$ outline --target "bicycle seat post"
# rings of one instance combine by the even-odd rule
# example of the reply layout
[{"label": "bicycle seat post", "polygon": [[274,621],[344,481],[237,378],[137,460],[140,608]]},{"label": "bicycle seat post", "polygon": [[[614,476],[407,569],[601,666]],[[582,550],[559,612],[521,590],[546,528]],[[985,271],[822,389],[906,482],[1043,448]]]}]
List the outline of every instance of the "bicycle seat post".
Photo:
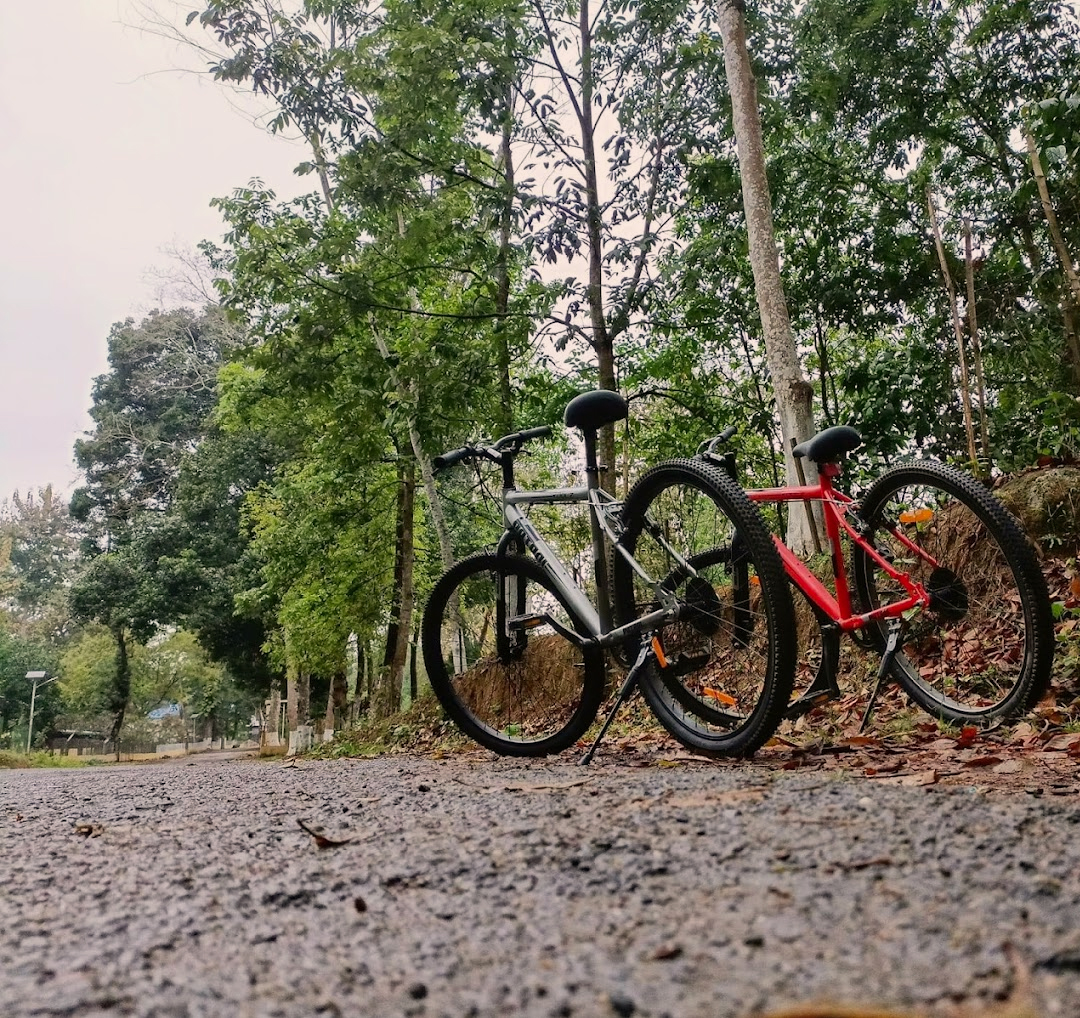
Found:
[{"label": "bicycle seat post", "polygon": [[[581,429],[585,450],[587,488],[590,492],[600,489],[597,437],[600,428],[626,418],[628,414],[627,403],[619,393],[608,390],[596,390],[578,395],[567,405],[564,416],[566,426]],[[594,504],[590,498],[590,525],[593,549],[593,569],[598,593],[597,606],[603,632],[608,633],[612,627],[612,615],[607,583],[607,558],[604,534]]]},{"label": "bicycle seat post", "polygon": [[[608,632],[613,626],[610,599],[607,589],[607,552],[605,538],[594,506],[590,501],[590,528],[593,551],[593,564],[594,576],[597,587],[597,607],[604,632]],[[582,429],[582,435],[585,447],[586,475],[586,485],[590,492],[600,488],[600,468],[597,455],[597,444],[598,432],[593,429]]]}]

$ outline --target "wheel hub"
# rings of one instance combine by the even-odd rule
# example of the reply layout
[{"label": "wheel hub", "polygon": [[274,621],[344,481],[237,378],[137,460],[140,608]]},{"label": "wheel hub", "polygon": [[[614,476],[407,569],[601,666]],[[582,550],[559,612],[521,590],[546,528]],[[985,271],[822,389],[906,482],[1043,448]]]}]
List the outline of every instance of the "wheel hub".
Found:
[{"label": "wheel hub", "polygon": [[927,592],[930,596],[930,610],[949,621],[958,621],[966,615],[969,603],[967,589],[962,579],[946,567],[937,567],[932,572],[926,585]]},{"label": "wheel hub", "polygon": [[719,627],[721,620],[721,602],[713,586],[700,575],[688,579],[682,599],[682,611],[679,618],[697,632],[705,636],[712,636]]}]

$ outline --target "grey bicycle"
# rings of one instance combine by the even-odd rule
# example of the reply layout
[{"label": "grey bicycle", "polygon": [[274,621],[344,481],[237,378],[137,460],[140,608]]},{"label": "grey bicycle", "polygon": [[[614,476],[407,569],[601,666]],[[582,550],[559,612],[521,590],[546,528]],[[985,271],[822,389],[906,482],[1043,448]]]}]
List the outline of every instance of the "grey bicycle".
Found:
[{"label": "grey bicycle", "polygon": [[[501,467],[503,532],[494,551],[474,554],[447,570],[433,589],[423,618],[422,645],[429,681],[446,712],[467,735],[499,755],[540,756],[565,750],[586,735],[610,690],[609,670],[627,669],[610,710],[583,762],[590,760],[620,706],[636,687],[664,728],[689,750],[713,756],[746,756],[762,746],[782,719],[791,695],[795,665],[793,607],[782,562],[759,512],[741,488],[720,469],[700,460],[676,459],[649,468],[620,503],[599,485],[597,430],[627,417],[626,401],[618,393],[602,390],[580,394],[565,407],[564,424],[580,430],[584,447],[585,485],[543,490],[518,490],[514,462],[528,444],[552,435],[552,427],[538,427],[448,452],[434,460],[437,471],[464,462]],[[526,514],[532,505],[587,505],[595,595],[591,597]],[[635,602],[634,618],[619,626],[612,623],[613,577],[621,577],[614,603]]]}]

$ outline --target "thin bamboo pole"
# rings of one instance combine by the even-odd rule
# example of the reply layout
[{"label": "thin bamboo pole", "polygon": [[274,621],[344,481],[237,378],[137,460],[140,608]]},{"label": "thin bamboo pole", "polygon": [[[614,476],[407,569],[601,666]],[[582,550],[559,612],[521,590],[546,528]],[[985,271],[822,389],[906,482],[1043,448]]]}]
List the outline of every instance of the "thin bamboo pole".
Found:
[{"label": "thin bamboo pole", "polygon": [[[1069,289],[1072,309],[1080,308],[1080,279],[1060,229],[1050,197],[1046,178],[1031,130],[1025,129],[1025,139],[1042,205],[1053,243],[1063,267]],[[1073,367],[1074,378],[1080,383],[1080,344],[1075,329],[1070,327],[1070,323],[1075,321],[1075,316],[1067,311],[1065,315],[1068,348]]]},{"label": "thin bamboo pole", "polygon": [[968,373],[963,333],[954,284],[948,266],[936,210],[934,205],[932,189],[927,187],[927,205],[938,257],[946,288],[958,351],[960,374],[960,386],[968,450],[972,467],[977,473],[978,463],[974,432]]},{"label": "thin bamboo pole", "polygon": [[971,220],[965,216],[963,223],[965,250],[967,303],[969,334],[971,340],[976,379],[981,446],[982,455],[988,459],[990,455],[990,450],[986,409],[986,391],[976,306],[974,282],[974,264],[972,242]]}]

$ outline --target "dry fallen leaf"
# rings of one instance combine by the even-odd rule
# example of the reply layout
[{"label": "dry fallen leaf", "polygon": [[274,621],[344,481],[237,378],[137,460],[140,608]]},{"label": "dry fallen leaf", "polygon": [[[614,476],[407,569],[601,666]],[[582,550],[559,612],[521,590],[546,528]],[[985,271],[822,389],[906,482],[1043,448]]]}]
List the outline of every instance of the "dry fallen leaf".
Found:
[{"label": "dry fallen leaf", "polygon": [[1044,751],[1070,751],[1080,745],[1080,734],[1074,733],[1066,733],[1056,735],[1046,741],[1042,747]]},{"label": "dry fallen leaf", "polygon": [[914,787],[932,785],[937,782],[939,775],[937,770],[931,769],[914,773],[894,776],[887,776],[875,779],[882,784],[887,785],[914,786]]},{"label": "dry fallen leaf", "polygon": [[[591,777],[560,783],[546,783],[532,784],[524,783],[508,784],[502,787],[504,791],[549,791],[566,789],[583,785],[591,781]],[[492,791],[497,791],[497,789],[492,789]]]},{"label": "dry fallen leaf", "polygon": [[1021,722],[1014,727],[1012,737],[1012,742],[1022,742],[1038,734],[1034,726],[1027,722]]},{"label": "dry fallen leaf", "polygon": [[1014,758],[1006,760],[997,765],[993,769],[994,773],[1001,774],[1013,774],[1020,773],[1026,769],[1023,760]]},{"label": "dry fallen leaf", "polygon": [[904,763],[903,758],[897,758],[893,760],[871,766],[867,766],[864,770],[864,774],[869,777],[887,774],[893,774],[900,770]]},{"label": "dry fallen leaf", "polygon": [[75,825],[74,832],[87,837],[98,837],[103,833],[104,829],[101,824],[89,823],[81,823]]},{"label": "dry fallen leaf", "polygon": [[855,1006],[820,1004],[798,1005],[769,1013],[761,1018],[924,1018],[924,1014],[919,1012],[903,1012]]},{"label": "dry fallen leaf", "polygon": [[989,766],[994,766],[1002,763],[1002,758],[994,755],[986,755],[971,758],[963,762],[963,766],[971,768]]},{"label": "dry fallen leaf", "polygon": [[956,744],[957,748],[966,748],[971,746],[978,739],[979,733],[978,727],[970,726],[963,727],[959,736],[956,740]]},{"label": "dry fallen leaf", "polygon": [[683,948],[677,944],[671,944],[658,947],[651,957],[655,960],[672,960],[681,956],[683,952]]},{"label": "dry fallen leaf", "polygon": [[317,825],[313,826],[307,824],[304,820],[297,818],[297,822],[300,828],[310,835],[314,840],[317,847],[321,849],[336,847],[346,844],[352,841],[353,837],[339,838],[332,838],[326,835],[323,828]]}]

